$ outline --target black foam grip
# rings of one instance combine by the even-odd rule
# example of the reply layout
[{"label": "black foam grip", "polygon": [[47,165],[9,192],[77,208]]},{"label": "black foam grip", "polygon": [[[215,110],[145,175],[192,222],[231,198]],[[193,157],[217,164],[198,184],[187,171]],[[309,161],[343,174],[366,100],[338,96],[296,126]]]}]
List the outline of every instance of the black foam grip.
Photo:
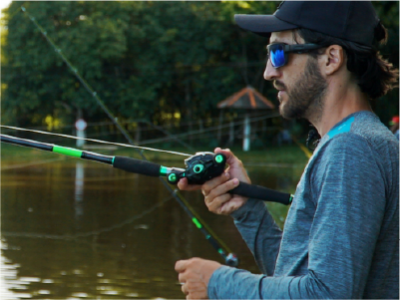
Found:
[{"label": "black foam grip", "polygon": [[159,177],[160,175],[160,165],[150,162],[144,160],[140,160],[127,157],[119,156],[115,156],[113,163],[114,168],[125,170],[125,171],[154,177]]},{"label": "black foam grip", "polygon": [[281,203],[286,205],[290,204],[291,195],[287,193],[280,192],[261,186],[248,184],[241,181],[240,184],[236,188],[232,189],[229,193],[251,198],[256,199]]}]

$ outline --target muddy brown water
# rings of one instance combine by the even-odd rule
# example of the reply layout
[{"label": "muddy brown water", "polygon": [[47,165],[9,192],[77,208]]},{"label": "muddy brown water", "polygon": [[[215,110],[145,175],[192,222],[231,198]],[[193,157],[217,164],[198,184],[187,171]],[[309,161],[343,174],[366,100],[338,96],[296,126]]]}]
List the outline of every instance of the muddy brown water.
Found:
[{"label": "muddy brown water", "polygon": [[[97,163],[50,156],[48,159],[27,161],[21,164],[15,162],[7,163],[7,158],[3,157],[1,175],[1,273],[0,277],[1,299],[183,299],[174,266],[176,260],[194,257],[200,257],[223,262],[220,256],[195,226],[185,212],[158,179],[128,173]],[[259,272],[250,252],[239,235],[230,217],[214,215],[206,210],[200,192],[186,192],[181,194],[213,231],[240,259],[240,267],[255,273]],[[294,190],[298,177],[289,166],[256,166],[247,168],[254,183],[286,191]],[[282,225],[287,209],[279,204],[268,204],[275,218]]]}]

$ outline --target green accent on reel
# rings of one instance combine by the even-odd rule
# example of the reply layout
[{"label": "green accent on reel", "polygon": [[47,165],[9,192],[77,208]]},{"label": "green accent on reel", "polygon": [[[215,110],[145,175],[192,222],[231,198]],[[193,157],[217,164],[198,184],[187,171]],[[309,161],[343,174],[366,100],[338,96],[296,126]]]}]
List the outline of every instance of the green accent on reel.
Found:
[{"label": "green accent on reel", "polygon": [[193,168],[194,173],[198,174],[202,172],[204,170],[204,166],[201,164],[196,164]]},{"label": "green accent on reel", "polygon": [[295,195],[291,194],[289,200],[289,204],[291,204],[293,200],[294,196]]},{"label": "green accent on reel", "polygon": [[170,174],[169,174],[168,179],[170,182],[174,182],[178,179],[177,178],[176,174],[172,173]]},{"label": "green accent on reel", "polygon": [[222,163],[224,161],[224,157],[221,155],[219,154],[215,156],[215,161],[218,163]]},{"label": "green accent on reel", "polygon": [[52,152],[53,152],[70,156],[81,158],[81,156],[83,152],[79,150],[70,148],[62,147],[54,145],[53,148]]},{"label": "green accent on reel", "polygon": [[218,252],[223,255],[225,254],[225,251],[224,250],[220,248],[219,250],[218,248]]},{"label": "green accent on reel", "polygon": [[201,229],[202,228],[202,224],[195,218],[193,216],[192,221],[194,224],[195,224],[197,228]]},{"label": "green accent on reel", "polygon": [[160,169],[159,174],[160,172],[160,175],[164,176],[168,174],[168,168],[163,166],[161,166]]}]

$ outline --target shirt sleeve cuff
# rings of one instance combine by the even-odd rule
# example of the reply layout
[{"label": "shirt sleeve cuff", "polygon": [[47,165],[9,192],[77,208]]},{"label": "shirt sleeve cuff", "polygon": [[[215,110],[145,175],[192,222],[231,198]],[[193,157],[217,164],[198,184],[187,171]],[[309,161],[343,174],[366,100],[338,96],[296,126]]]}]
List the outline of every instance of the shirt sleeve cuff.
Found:
[{"label": "shirt sleeve cuff", "polygon": [[241,207],[235,211],[231,213],[231,217],[232,217],[236,220],[240,220],[245,217],[248,213],[257,209],[262,211],[266,209],[264,202],[259,200],[252,199],[248,199],[248,201]]},{"label": "shirt sleeve cuff", "polygon": [[259,299],[259,292],[257,288],[256,288],[265,276],[263,275],[254,275],[247,271],[231,267],[226,266],[222,266],[213,272],[208,285],[208,299]]}]

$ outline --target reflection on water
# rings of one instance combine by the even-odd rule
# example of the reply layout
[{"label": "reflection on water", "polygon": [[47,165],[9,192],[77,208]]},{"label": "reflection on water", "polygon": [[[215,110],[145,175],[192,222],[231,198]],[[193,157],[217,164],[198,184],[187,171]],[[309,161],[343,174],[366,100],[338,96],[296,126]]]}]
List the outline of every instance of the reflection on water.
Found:
[{"label": "reflection on water", "polygon": [[[2,256],[0,256],[0,267],[1,265],[0,274],[1,274],[0,279],[0,294],[2,299],[15,299],[14,294],[9,290],[17,290],[23,292],[26,288],[26,286],[22,284],[18,279],[17,274],[17,269],[21,266],[18,264],[14,264],[9,260]],[[6,249],[7,245],[1,242],[1,250]]]},{"label": "reflection on water", "polygon": [[[174,268],[175,261],[195,256],[220,261],[220,257],[171,196],[158,179],[131,174],[99,164],[71,159],[35,164],[34,159],[24,167],[13,168],[3,156],[1,179],[1,299],[114,299],[157,298],[172,299],[183,298]],[[230,217],[215,216],[206,210],[199,192],[184,193],[185,197],[213,230],[238,256],[241,262],[240,267],[255,272],[259,272],[251,255],[231,221]],[[277,169],[267,173],[261,168],[253,167],[249,172],[255,183],[292,192],[297,182],[292,169],[287,168],[277,173]],[[278,204],[271,204],[275,218],[283,220],[288,208]]]},{"label": "reflection on water", "polygon": [[82,203],[83,199],[84,176],[84,167],[82,162],[78,161],[76,164],[75,186],[75,199],[74,197],[75,203],[75,217],[78,221],[83,215],[83,207]]}]

